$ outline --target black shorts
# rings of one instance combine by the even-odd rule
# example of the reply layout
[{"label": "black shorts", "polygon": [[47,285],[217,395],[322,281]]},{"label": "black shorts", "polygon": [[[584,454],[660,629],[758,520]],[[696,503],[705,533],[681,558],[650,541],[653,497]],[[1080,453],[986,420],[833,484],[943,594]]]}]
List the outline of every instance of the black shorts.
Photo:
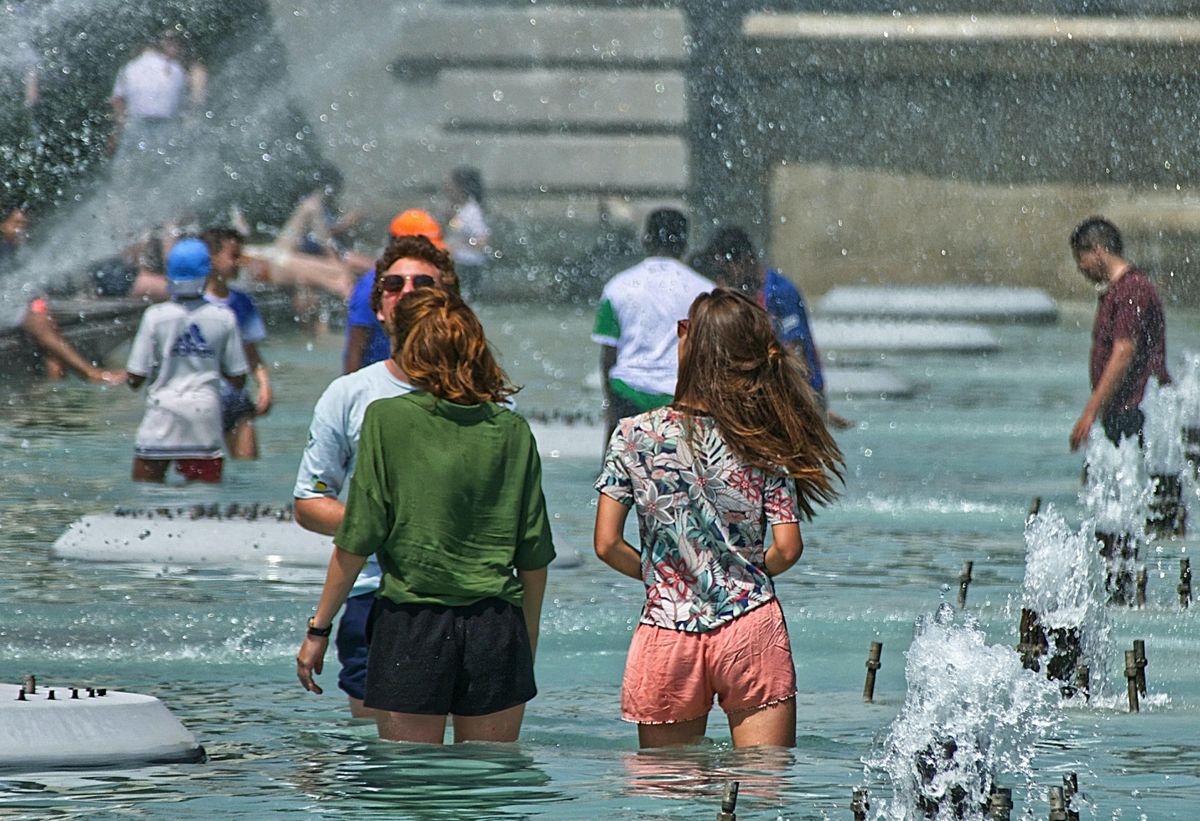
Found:
[{"label": "black shorts", "polygon": [[398,604],[377,596],[367,627],[369,650],[364,705],[369,708],[410,714],[480,716],[498,712],[527,702],[536,695],[531,646],[521,609],[494,597],[463,607],[422,604]]},{"label": "black shorts", "polygon": [[232,433],[235,428],[244,421],[255,417],[256,413],[254,402],[250,398],[245,389],[223,392],[222,399],[222,416],[223,432],[227,434]]},{"label": "black shorts", "polygon": [[1102,417],[1102,424],[1106,437],[1114,444],[1118,445],[1123,438],[1137,437],[1139,447],[1143,446],[1144,413],[1139,409],[1135,408],[1130,410],[1120,411]]}]

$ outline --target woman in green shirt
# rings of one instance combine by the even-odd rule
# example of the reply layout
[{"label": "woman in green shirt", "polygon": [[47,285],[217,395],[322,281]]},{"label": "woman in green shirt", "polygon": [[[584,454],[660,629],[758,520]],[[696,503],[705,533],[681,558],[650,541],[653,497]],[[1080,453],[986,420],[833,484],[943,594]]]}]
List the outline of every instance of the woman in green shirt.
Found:
[{"label": "woman in green shirt", "polygon": [[516,391],[493,358],[479,320],[459,298],[440,289],[420,289],[398,303],[391,319],[393,338],[406,340],[393,357],[418,391],[372,403],[364,416],[357,464],[322,595],[297,658],[299,679],[307,690],[322,692],[311,677],[321,671],[331,625],[367,555],[377,553],[384,575],[368,625],[369,652],[364,705],[376,710],[380,738],[442,744],[447,715],[454,715],[454,740],[516,741],[526,702],[536,694],[532,667],[548,565],[554,557],[536,444],[525,420],[498,404]]}]

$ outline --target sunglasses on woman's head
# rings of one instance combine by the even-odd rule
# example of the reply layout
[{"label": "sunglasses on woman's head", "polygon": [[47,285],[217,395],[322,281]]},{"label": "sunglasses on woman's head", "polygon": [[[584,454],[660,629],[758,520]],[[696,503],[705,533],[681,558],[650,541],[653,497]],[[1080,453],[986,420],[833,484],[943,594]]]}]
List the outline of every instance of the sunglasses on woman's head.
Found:
[{"label": "sunglasses on woman's head", "polygon": [[384,276],[380,281],[380,286],[383,292],[398,292],[404,289],[406,281],[411,281],[413,289],[436,287],[437,281],[433,276],[422,274],[418,275],[406,274],[390,274]]},{"label": "sunglasses on woman's head", "polygon": [[681,319],[677,321],[677,336],[680,338],[684,337],[689,331],[690,319]]}]

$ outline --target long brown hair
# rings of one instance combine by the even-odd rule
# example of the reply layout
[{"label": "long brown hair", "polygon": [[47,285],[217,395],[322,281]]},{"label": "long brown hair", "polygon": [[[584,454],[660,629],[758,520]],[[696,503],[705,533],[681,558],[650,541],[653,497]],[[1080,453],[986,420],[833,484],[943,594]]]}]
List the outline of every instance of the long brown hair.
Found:
[{"label": "long brown hair", "polygon": [[776,474],[783,473],[795,480],[800,509],[805,519],[812,517],[814,504],[827,504],[837,496],[834,479],[843,480],[844,458],[827,429],[817,399],[805,379],[803,365],[795,354],[778,343],[768,314],[744,295],[723,287],[697,297],[689,310],[687,338],[683,343],[674,403],[687,418],[695,415],[698,407],[710,415],[733,452],[747,464]]},{"label": "long brown hair", "polygon": [[492,354],[481,324],[471,309],[455,294],[436,288],[423,288],[409,294],[397,303],[390,319],[390,330],[394,339],[404,341],[392,357],[414,385],[439,398],[461,404],[474,404],[487,401],[502,401],[520,389],[511,384]]}]

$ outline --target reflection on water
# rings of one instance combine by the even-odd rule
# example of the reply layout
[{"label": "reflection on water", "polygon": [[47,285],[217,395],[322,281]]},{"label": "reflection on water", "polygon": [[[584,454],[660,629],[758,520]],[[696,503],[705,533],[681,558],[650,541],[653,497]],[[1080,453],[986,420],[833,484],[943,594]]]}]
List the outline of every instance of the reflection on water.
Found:
[{"label": "reflection on water", "polygon": [[[294,786],[315,802],[333,801],[343,805],[349,800],[367,812],[390,810],[394,816],[416,819],[515,818],[527,816],[529,804],[556,803],[567,799],[559,790],[547,787],[551,778],[536,765],[533,757],[516,745],[474,743],[444,747],[386,742],[369,737],[345,739],[341,734],[316,736],[308,733],[299,742],[311,751],[311,757],[299,764],[292,779]],[[364,736],[374,733],[373,726],[364,725]]]}]

